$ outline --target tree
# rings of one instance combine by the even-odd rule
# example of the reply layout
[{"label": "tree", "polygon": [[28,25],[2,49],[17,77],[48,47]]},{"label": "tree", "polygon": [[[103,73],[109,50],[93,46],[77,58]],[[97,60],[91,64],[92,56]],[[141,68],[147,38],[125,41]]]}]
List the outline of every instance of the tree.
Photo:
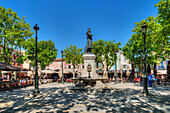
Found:
[{"label": "tree", "polygon": [[[163,56],[162,58],[163,60],[168,59],[170,59],[170,42],[169,43],[170,37],[170,1],[168,0],[161,0],[154,6],[157,7],[158,7],[158,14],[157,18],[159,22],[162,26],[163,27],[160,33],[163,37],[164,35],[165,40],[164,41],[164,50],[162,56]],[[169,63],[170,65],[170,60],[168,62],[167,70],[168,78],[170,78],[170,68]]]},{"label": "tree", "polygon": [[163,28],[161,32],[162,32],[162,35],[169,36],[170,36],[170,0],[161,0],[154,6],[157,7],[158,7],[158,14],[157,18],[159,22]]},{"label": "tree", "polygon": [[35,39],[33,38],[31,38],[26,41],[25,42],[24,46],[23,47],[25,50],[25,57],[29,60],[30,60],[33,66],[35,66]]},{"label": "tree", "polygon": [[100,40],[96,41],[95,40],[92,44],[92,49],[93,47],[92,51],[95,55],[96,57],[95,61],[97,65],[97,69],[98,67],[98,63],[101,63],[104,67],[104,62],[103,64],[104,60],[104,56],[103,58],[105,45],[105,40],[104,42],[101,38]]},{"label": "tree", "polygon": [[104,56],[105,61],[106,59],[107,71],[110,70],[113,65],[115,65],[115,61],[117,58],[117,54],[115,54],[115,51],[119,51],[120,49],[119,45],[120,46],[121,45],[120,41],[119,43],[115,43],[113,39],[113,41],[105,41]]},{"label": "tree", "polygon": [[[57,55],[57,53],[58,49],[56,49],[55,44],[56,43],[54,43],[50,40],[46,41],[42,41],[38,42],[38,43],[37,47],[38,46],[37,50],[38,54],[38,63],[40,63],[41,67],[41,69],[43,69],[56,59]],[[31,60],[34,67],[35,65],[35,39],[33,38],[28,39],[25,43],[24,46],[25,50],[26,49],[25,53],[28,60],[29,58],[30,62]]]},{"label": "tree", "polygon": [[148,25],[146,36],[146,53],[147,59],[146,59],[148,64],[152,64],[153,65],[154,63],[158,63],[158,61],[165,59],[166,55],[164,51],[166,50],[167,46],[167,42],[168,42],[167,38],[161,35],[162,26],[159,24],[157,19],[152,16],[151,16],[146,19],[147,20],[142,20],[140,23],[136,22],[135,25],[136,25],[134,29],[132,30],[134,33],[132,36],[132,38],[130,38],[127,44],[123,48],[124,55],[125,55],[127,59],[129,59],[130,62],[135,62],[135,64],[142,72],[143,70],[143,55],[143,48],[144,44],[141,26],[145,23],[146,23],[147,27]]},{"label": "tree", "polygon": [[63,56],[65,57],[64,60],[67,61],[65,62],[73,65],[73,78],[75,78],[75,65],[77,65],[81,63],[83,63],[83,57],[82,57],[84,53],[83,51],[82,53],[82,48],[78,48],[74,45],[72,46],[71,44],[71,47],[66,47],[66,49],[64,51]]},{"label": "tree", "polygon": [[104,63],[105,59],[106,61],[107,72],[115,63],[115,57],[117,60],[117,56],[115,56],[116,54],[115,55],[115,50],[119,51],[120,49],[119,45],[121,45],[120,41],[119,43],[115,43],[113,39],[113,41],[104,41],[101,39],[97,41],[95,41],[93,42],[92,47],[93,47],[92,52],[94,53],[96,57],[95,61],[98,63],[101,63],[103,66],[104,68]]},{"label": "tree", "polygon": [[158,15],[157,17],[158,21],[162,27],[162,29],[161,29],[159,34],[163,37],[161,41],[164,43],[160,43],[163,45],[163,54],[160,55],[162,55],[161,58],[163,60],[170,59],[169,56],[170,58],[170,41],[169,43],[170,37],[170,1],[168,0],[161,0],[154,6],[157,7],[158,7]]},{"label": "tree", "polygon": [[0,6],[0,44],[2,47],[0,58],[0,60],[6,62],[6,63],[10,63],[11,62],[12,54],[14,49],[18,49],[22,47],[22,44],[26,39],[31,37],[33,33],[31,31],[30,25],[27,23],[25,23],[25,19],[24,15],[22,19],[21,19],[18,17],[16,12],[14,12],[9,8],[10,9],[5,9],[5,8]]},{"label": "tree", "polygon": [[48,66],[56,59],[57,55],[57,53],[58,49],[56,49],[55,44],[55,43],[50,40],[46,41],[42,41],[38,42],[38,48],[39,46],[38,53],[38,58],[42,69],[43,69],[47,66]]}]

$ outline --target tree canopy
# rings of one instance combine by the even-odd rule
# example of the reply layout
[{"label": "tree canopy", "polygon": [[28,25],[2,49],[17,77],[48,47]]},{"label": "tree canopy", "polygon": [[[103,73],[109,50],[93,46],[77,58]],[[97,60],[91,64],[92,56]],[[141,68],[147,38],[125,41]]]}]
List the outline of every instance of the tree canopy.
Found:
[{"label": "tree canopy", "polygon": [[140,70],[143,66],[144,60],[143,56],[144,56],[143,52],[144,47],[144,43],[142,31],[141,27],[145,22],[148,27],[147,26],[146,41],[146,46],[145,44],[146,49],[147,63],[150,64],[158,63],[158,61],[163,61],[167,59],[169,57],[170,53],[170,43],[169,45],[170,35],[170,4],[169,0],[161,0],[154,6],[157,7],[158,7],[158,16],[156,17],[150,16],[146,19],[141,21],[139,24],[139,22],[133,23],[136,25],[134,29],[132,30],[133,34],[126,44],[123,48],[124,55],[130,62],[134,62],[136,66],[140,68]]},{"label": "tree canopy", "polygon": [[16,12],[14,12],[9,8],[10,9],[5,9],[5,8],[0,6],[0,41],[1,49],[0,60],[6,62],[6,63],[10,63],[11,62],[12,54],[14,50],[17,50],[23,46],[23,43],[26,39],[31,37],[33,33],[31,31],[30,25],[27,23],[25,23],[25,19],[24,15],[22,19],[20,19]]},{"label": "tree canopy", "polygon": [[[37,47],[38,51],[37,49],[38,55],[38,63],[40,63],[42,69],[43,69],[55,60],[57,56],[57,53],[58,49],[56,49],[55,44],[55,43],[50,40],[46,41],[42,41],[38,42],[37,46],[39,47]],[[34,66],[35,64],[35,39],[33,38],[28,39],[25,43],[24,46],[25,50],[26,49],[25,53],[27,58],[28,59],[33,62],[32,63]]]},{"label": "tree canopy", "polygon": [[75,78],[75,70],[74,72],[75,65],[77,65],[84,62],[83,59],[83,57],[82,57],[84,53],[83,51],[82,53],[82,48],[78,48],[74,45],[69,46],[71,47],[66,47],[66,49],[64,49],[64,54],[63,52],[64,59],[66,62],[67,63],[74,65],[73,66],[73,78]]},{"label": "tree canopy", "polygon": [[113,41],[104,41],[101,39],[97,41],[95,41],[93,42],[92,47],[93,47],[92,51],[96,56],[96,62],[99,63],[101,63],[104,67],[104,60],[106,60],[107,68],[107,70],[111,68],[115,63],[115,58],[117,58],[115,55],[115,50],[118,51],[120,50],[120,47],[118,47],[122,44],[119,42],[120,43],[115,43],[114,39]]},{"label": "tree canopy", "polygon": [[159,22],[163,28],[161,31],[162,33],[162,35],[169,36],[170,36],[170,0],[161,0],[154,6],[158,8],[158,14],[157,18]]}]

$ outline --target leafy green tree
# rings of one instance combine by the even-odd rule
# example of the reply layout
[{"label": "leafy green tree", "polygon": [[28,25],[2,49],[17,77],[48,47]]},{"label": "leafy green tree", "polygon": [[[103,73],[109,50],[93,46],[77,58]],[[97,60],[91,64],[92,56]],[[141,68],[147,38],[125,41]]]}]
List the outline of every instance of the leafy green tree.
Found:
[{"label": "leafy green tree", "polygon": [[73,68],[73,78],[75,78],[75,66],[81,63],[83,63],[83,57],[82,57],[84,53],[83,51],[82,53],[82,48],[78,48],[74,45],[71,45],[71,47],[66,47],[66,49],[64,51],[63,55],[65,58],[63,59],[67,62],[66,63],[72,64]]},{"label": "leafy green tree", "polygon": [[104,67],[104,62],[103,64],[104,60],[104,57],[101,56],[104,55],[105,41],[104,41],[101,39],[97,41],[94,41],[92,44],[92,49],[93,47],[92,51],[96,56],[95,63],[96,61],[97,67],[98,69],[98,63],[101,63]]},{"label": "leafy green tree", "polygon": [[103,66],[104,68],[104,63],[103,63],[106,59],[107,71],[115,64],[115,58],[116,58],[115,54],[115,50],[119,51],[120,49],[119,45],[121,45],[120,41],[119,43],[115,43],[113,39],[113,41],[104,41],[101,39],[97,41],[95,41],[93,42],[92,47],[93,47],[92,51],[96,56],[96,60],[94,60],[98,63],[101,63]]},{"label": "leafy green tree", "polygon": [[136,38],[140,37],[135,33],[134,33],[131,38],[130,38],[126,44],[123,48],[123,50],[122,48],[123,54],[126,58],[127,59],[129,60],[129,63],[135,62],[134,63],[135,68],[137,66],[139,69],[140,71],[142,68],[142,64],[144,63],[143,60],[143,48],[140,48],[139,44],[140,46],[140,44],[138,39]]},{"label": "leafy green tree", "polygon": [[166,48],[167,44],[166,44],[168,40],[167,39],[167,38],[161,35],[162,26],[159,24],[157,19],[152,16],[151,16],[146,19],[147,20],[142,20],[140,23],[136,22],[135,25],[136,25],[134,29],[132,30],[134,33],[132,36],[132,38],[130,38],[127,44],[123,48],[123,53],[130,62],[135,62],[135,66],[139,67],[139,68],[142,72],[143,68],[142,69],[144,61],[144,58],[143,60],[144,52],[143,54],[144,41],[142,33],[141,25],[142,26],[145,22],[147,26],[148,26],[146,36],[146,45],[145,45],[147,52],[146,50],[146,54],[147,58],[146,59],[148,64],[152,64],[157,63],[162,59],[162,60],[165,58],[166,54],[164,54],[164,52]]},{"label": "leafy green tree", "polygon": [[120,43],[115,43],[113,39],[113,41],[105,41],[104,56],[105,61],[106,59],[107,71],[110,70],[113,65],[115,65],[115,61],[117,58],[117,53],[116,55],[115,51],[119,51],[120,49],[120,47],[118,47],[122,44],[119,42]]},{"label": "leafy green tree", "polygon": [[164,38],[162,38],[162,42],[165,42],[160,44],[164,45],[163,46],[163,50],[164,48],[162,55],[161,53],[161,58],[162,60],[169,59],[170,59],[169,56],[170,58],[170,41],[169,43],[170,37],[170,1],[168,0],[161,0],[154,6],[157,7],[158,7],[158,14],[157,18],[159,23],[161,24],[162,28],[159,34]]},{"label": "leafy green tree", "polygon": [[31,39],[27,39],[25,42],[24,46],[23,47],[25,50],[25,57],[29,60],[30,60],[33,66],[35,66],[35,50],[36,50],[35,46],[36,48],[35,43],[35,39],[33,38],[29,38]]},{"label": "leafy green tree", "polygon": [[[159,22],[162,26],[163,27],[160,33],[165,39],[164,42],[164,52],[163,50],[161,57],[162,55],[162,60],[169,59],[170,59],[170,0],[161,0],[154,6],[157,7],[158,7],[158,14],[157,18]],[[170,67],[168,66],[167,69],[168,78],[170,78]],[[169,66],[170,62],[170,61],[168,61],[168,64]],[[156,65],[153,66],[156,67]],[[156,74],[156,71],[155,72]]]},{"label": "leafy green tree", "polygon": [[[56,59],[57,55],[57,53],[58,49],[56,49],[55,44],[56,43],[54,43],[50,40],[46,41],[42,41],[38,42],[37,53],[38,51],[38,63],[40,63],[41,67],[41,69],[43,69]],[[24,47],[26,50],[25,55],[26,53],[27,60],[28,58],[31,62],[32,61],[33,66],[35,66],[35,39],[33,38],[28,39],[25,43],[24,46]]]},{"label": "leafy green tree", "polygon": [[170,36],[170,0],[161,0],[154,6],[157,7],[158,7],[158,16],[157,17],[159,22],[163,28],[161,32],[162,32],[162,35],[169,36]]},{"label": "leafy green tree", "polygon": [[9,8],[10,9],[5,9],[5,8],[0,6],[0,41],[1,49],[0,60],[6,62],[6,63],[10,63],[11,62],[12,54],[14,49],[16,50],[22,47],[22,44],[26,39],[31,37],[33,33],[31,31],[30,25],[27,23],[25,23],[25,17],[24,17],[21,19],[18,17],[16,12],[14,12]]},{"label": "leafy green tree", "polygon": [[43,69],[47,66],[48,66],[56,59],[57,55],[57,53],[58,49],[56,49],[55,44],[55,43],[50,40],[46,41],[42,41],[38,42],[38,48],[39,46],[38,53],[38,58],[42,69]]}]

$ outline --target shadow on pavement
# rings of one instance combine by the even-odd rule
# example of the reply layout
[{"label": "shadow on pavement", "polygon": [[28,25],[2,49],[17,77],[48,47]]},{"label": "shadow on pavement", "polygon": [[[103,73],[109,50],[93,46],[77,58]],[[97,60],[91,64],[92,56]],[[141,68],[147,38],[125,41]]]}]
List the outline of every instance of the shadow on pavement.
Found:
[{"label": "shadow on pavement", "polygon": [[[106,93],[87,93],[89,92],[77,93],[64,92],[63,93],[62,88],[56,88],[52,87],[54,88],[42,88],[40,89],[42,93],[36,97],[31,97],[27,94],[31,94],[33,90],[15,90],[12,92],[8,92],[8,94],[4,92],[0,94],[0,111],[5,113],[10,112],[32,112],[32,111],[41,113],[41,111],[55,111],[60,113],[65,112],[91,112],[91,111],[95,112],[104,111],[108,113],[117,112],[127,112],[131,113],[138,112],[146,113],[148,112],[161,113],[169,111],[170,113],[170,94],[168,95],[158,95],[147,97],[143,97],[140,90],[127,89],[123,90],[119,90],[114,92]],[[161,106],[167,106],[167,108],[161,110]],[[167,90],[163,88],[159,90]]]}]

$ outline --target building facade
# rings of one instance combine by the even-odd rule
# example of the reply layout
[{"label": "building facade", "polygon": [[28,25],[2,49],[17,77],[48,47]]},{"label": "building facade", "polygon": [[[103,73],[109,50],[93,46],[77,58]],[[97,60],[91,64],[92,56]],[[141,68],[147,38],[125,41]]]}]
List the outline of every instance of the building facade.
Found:
[{"label": "building facade", "polygon": [[[123,72],[124,71],[128,71],[127,70],[128,67],[131,71],[131,63],[130,65],[129,60],[125,59],[127,58],[123,56],[123,52],[119,51],[120,52],[116,53],[117,55],[117,59],[116,63],[117,67],[117,70],[120,71],[122,67]],[[115,70],[115,64],[111,69],[111,70]]]},{"label": "building facade", "polygon": [[[62,58],[58,58],[56,59],[48,66],[46,66],[46,69],[56,70],[60,70],[62,62]],[[63,60],[63,65],[65,69],[65,64],[66,64],[65,60]]]}]

